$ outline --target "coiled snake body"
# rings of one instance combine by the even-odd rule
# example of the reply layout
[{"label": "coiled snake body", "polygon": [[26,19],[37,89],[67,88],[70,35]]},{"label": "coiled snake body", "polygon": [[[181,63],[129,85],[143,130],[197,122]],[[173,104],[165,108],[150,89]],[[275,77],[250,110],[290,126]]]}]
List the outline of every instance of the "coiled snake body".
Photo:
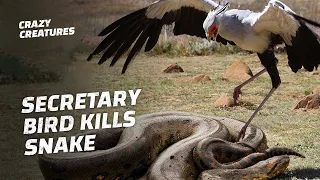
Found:
[{"label": "coiled snake body", "polygon": [[[225,171],[202,171],[208,169],[232,169],[237,177],[249,178],[257,176],[260,178],[270,178],[282,172],[288,165],[289,161],[288,157],[281,156],[269,163],[266,168],[267,172],[262,171],[256,172],[256,176],[254,167],[261,161],[274,156],[283,155],[292,155],[303,156],[292,150],[284,148],[280,148],[268,149],[266,139],[263,132],[258,128],[252,126],[248,129],[244,139],[237,143],[232,143],[235,139],[244,123],[232,119],[181,112],[166,112],[145,115],[138,117],[135,126],[130,128],[123,129],[93,130],[83,134],[97,134],[95,146],[97,150],[90,152],[47,154],[39,157],[39,164],[42,172],[45,178],[54,180],[63,179],[136,179],[140,178],[145,179],[168,180],[179,179],[183,180],[200,179],[215,179],[230,175],[220,174]],[[274,162],[280,162],[283,164],[274,164],[270,166]]]}]

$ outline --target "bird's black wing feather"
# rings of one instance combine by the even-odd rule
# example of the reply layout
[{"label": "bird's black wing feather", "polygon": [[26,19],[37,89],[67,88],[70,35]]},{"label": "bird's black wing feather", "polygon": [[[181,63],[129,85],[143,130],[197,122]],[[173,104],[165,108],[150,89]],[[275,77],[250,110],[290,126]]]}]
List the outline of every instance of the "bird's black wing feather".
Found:
[{"label": "bird's black wing feather", "polygon": [[174,32],[175,35],[186,34],[205,38],[206,36],[202,25],[207,15],[207,11],[197,9],[193,7],[185,7],[183,6],[179,9],[170,11],[165,13],[161,19],[157,18],[149,18],[146,14],[148,7],[138,10],[116,21],[104,29],[98,36],[106,36],[104,40],[98,45],[92,54],[91,53],[87,60],[91,60],[93,56],[105,51],[100,60],[99,64],[103,63],[110,58],[113,57],[110,66],[113,66],[124,53],[129,50],[132,45],[133,45],[123,67],[122,72],[123,74],[125,72],[129,64],[135,56],[142,48],[145,43],[145,52],[150,51],[157,43],[163,25],[175,23]]},{"label": "bird's black wing feather", "polygon": [[292,15],[298,20],[301,26],[299,28],[297,32],[295,37],[293,37],[292,42],[292,46],[290,45],[286,45],[287,52],[288,56],[289,64],[293,72],[296,72],[303,67],[307,70],[310,71],[314,71],[312,70],[317,69],[320,64],[320,46],[318,38],[320,38],[307,26],[306,22],[316,26],[320,27],[320,24],[294,14],[295,15],[291,14]]},{"label": "bird's black wing feather", "polygon": [[[104,40],[99,44],[93,52],[89,55],[88,60],[91,60],[93,56],[103,52],[103,54],[99,61],[100,65],[112,57],[113,58],[109,66],[113,66],[120,58],[126,52],[132,47],[126,60],[122,72],[123,74],[132,60],[135,56],[142,48],[145,44],[145,52],[149,51],[157,44],[163,25],[175,23],[174,32],[175,35],[186,34],[205,38],[206,36],[202,25],[206,17],[209,8],[201,5],[197,8],[191,5],[182,5],[179,9],[169,10],[160,18],[149,18],[147,14],[148,8],[152,6],[154,7],[159,4],[159,9],[155,9],[160,11],[160,3],[166,2],[163,0],[155,3],[145,8],[136,11],[118,20],[111,24],[99,33],[99,36],[105,36]],[[201,1],[192,1],[184,3],[198,3],[204,3]]]}]

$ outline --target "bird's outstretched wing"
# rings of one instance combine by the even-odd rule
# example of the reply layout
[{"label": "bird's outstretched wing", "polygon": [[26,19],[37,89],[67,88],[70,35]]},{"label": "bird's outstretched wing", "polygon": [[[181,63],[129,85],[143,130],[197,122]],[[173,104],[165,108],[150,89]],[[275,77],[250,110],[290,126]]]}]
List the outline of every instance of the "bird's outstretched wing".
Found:
[{"label": "bird's outstretched wing", "polygon": [[288,12],[295,14],[290,8],[281,2],[276,0],[271,0],[262,12],[257,16],[255,21],[252,21],[252,28],[255,32],[260,33],[266,31],[270,32],[277,35],[280,35],[283,39],[286,44],[292,45],[292,37],[295,37],[297,31],[300,26],[299,22],[291,15]]},{"label": "bird's outstretched wing", "polygon": [[320,24],[302,17],[298,15],[287,6],[283,3],[277,0],[271,0],[263,11],[256,17],[255,21],[252,21],[252,28],[255,32],[259,33],[267,31],[276,35],[280,35],[286,45],[287,53],[288,55],[289,65],[294,72],[296,72],[303,67],[309,71],[313,71],[320,63],[320,45],[315,34],[306,24],[311,24],[320,27]]},{"label": "bird's outstretched wing", "polygon": [[100,43],[94,51],[88,58],[89,60],[95,55],[103,51],[105,52],[98,63],[101,64],[113,56],[110,66],[113,66],[122,55],[134,44],[125,62],[122,72],[123,73],[127,70],[128,65],[135,56],[142,48],[145,43],[145,52],[150,51],[157,43],[163,25],[175,23],[174,32],[175,35],[186,34],[205,38],[206,36],[202,24],[211,8],[215,5],[219,6],[211,0],[159,0],[149,6],[134,12],[116,21],[104,29],[98,36],[106,36],[104,40]]}]

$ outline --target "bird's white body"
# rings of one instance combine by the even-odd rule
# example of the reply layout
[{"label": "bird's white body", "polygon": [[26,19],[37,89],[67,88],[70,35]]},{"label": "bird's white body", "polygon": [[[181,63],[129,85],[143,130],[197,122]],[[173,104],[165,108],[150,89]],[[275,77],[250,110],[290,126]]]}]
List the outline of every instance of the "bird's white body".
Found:
[{"label": "bird's white body", "polygon": [[293,12],[291,9],[283,5],[285,7],[281,7],[273,1],[270,1],[263,11],[258,13],[247,10],[243,10],[233,9],[217,14],[214,12],[209,12],[207,20],[204,21],[204,25],[205,31],[210,24],[216,24],[218,27],[218,34],[222,37],[229,41],[233,41],[236,45],[245,50],[253,51],[259,53],[263,52],[269,48],[271,39],[271,34],[280,35],[287,44],[291,44],[292,37],[295,37],[297,31],[299,27],[299,23],[291,16],[287,14],[285,10]]},{"label": "bird's white body", "polygon": [[206,20],[204,22],[204,28],[206,32],[212,24],[217,24],[218,28],[218,34],[225,39],[233,42],[242,49],[261,53],[270,47],[270,35],[273,34],[280,35],[286,43],[290,45],[292,37],[294,37],[299,27],[299,23],[290,15],[286,12],[290,12],[294,13],[289,7],[277,0],[271,0],[262,12],[253,12],[249,10],[245,10],[231,9],[218,14],[214,11],[210,11],[210,8],[216,8],[223,7],[210,0],[159,0],[147,8],[146,17],[157,19],[162,19],[167,12],[175,11],[182,7],[191,7],[196,9],[200,9],[209,13]]},{"label": "bird's white body", "polygon": [[252,28],[251,21],[258,14],[248,10],[240,10],[232,9],[234,10],[229,10],[222,14],[216,16],[216,22],[219,28],[217,33],[226,39],[233,41],[236,45],[245,50],[253,51],[258,52],[262,52],[266,50],[269,46],[269,42],[270,32],[266,32],[268,31],[258,33],[254,32]]}]

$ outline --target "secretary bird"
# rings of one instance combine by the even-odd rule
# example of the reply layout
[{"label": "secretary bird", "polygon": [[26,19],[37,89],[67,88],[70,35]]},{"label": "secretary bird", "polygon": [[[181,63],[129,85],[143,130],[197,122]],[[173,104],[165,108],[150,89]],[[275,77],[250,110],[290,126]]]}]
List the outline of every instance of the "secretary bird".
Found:
[{"label": "secretary bird", "polygon": [[175,23],[174,30],[174,35],[186,34],[215,40],[225,45],[228,43],[232,45],[236,45],[245,50],[256,52],[264,68],[251,78],[234,89],[233,97],[236,103],[241,92],[241,88],[265,72],[268,72],[272,83],[272,88],[246,123],[238,135],[237,141],[244,137],[246,129],[258,112],[268,99],[279,86],[281,82],[277,66],[278,59],[274,56],[274,46],[281,43],[285,43],[287,52],[289,65],[293,72],[296,72],[303,67],[308,71],[312,71],[317,68],[320,63],[320,46],[318,36],[309,28],[309,24],[320,27],[319,23],[309,20],[298,15],[283,3],[277,0],[271,0],[267,5],[262,12],[253,12],[249,10],[242,10],[234,9],[228,10],[229,4],[220,5],[210,0],[159,0],[144,8],[136,11],[116,21],[104,29],[98,36],[106,36],[105,38],[88,58],[90,61],[94,55],[104,52],[98,63],[103,64],[109,58],[113,57],[110,66],[113,66],[124,53],[134,44],[129,53],[123,67],[122,72],[124,74],[129,64],[135,56],[142,48],[145,44],[145,52],[150,51],[157,43],[163,25],[167,25]]}]

